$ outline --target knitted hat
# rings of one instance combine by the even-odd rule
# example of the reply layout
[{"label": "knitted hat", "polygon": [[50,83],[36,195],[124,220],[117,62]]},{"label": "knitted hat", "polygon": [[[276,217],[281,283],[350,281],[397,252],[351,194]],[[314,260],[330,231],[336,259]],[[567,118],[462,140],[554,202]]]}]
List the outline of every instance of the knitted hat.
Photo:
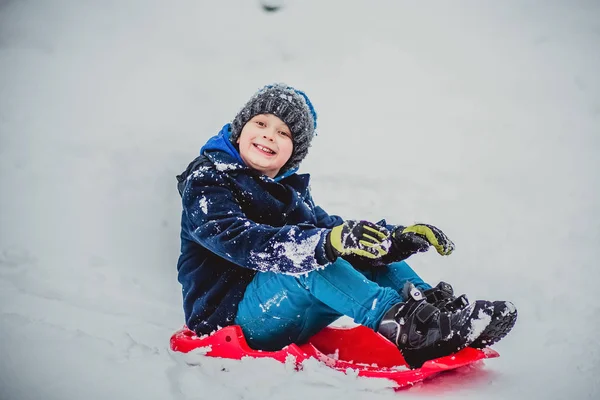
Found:
[{"label": "knitted hat", "polygon": [[292,132],[293,150],[290,158],[280,171],[285,171],[298,167],[300,163],[306,156],[312,140],[315,134],[317,116],[312,104],[305,93],[283,83],[276,83],[264,87],[257,92],[253,96],[238,113],[231,123],[231,131],[230,140],[235,146],[245,124],[256,115],[263,114],[273,114],[282,120]]}]

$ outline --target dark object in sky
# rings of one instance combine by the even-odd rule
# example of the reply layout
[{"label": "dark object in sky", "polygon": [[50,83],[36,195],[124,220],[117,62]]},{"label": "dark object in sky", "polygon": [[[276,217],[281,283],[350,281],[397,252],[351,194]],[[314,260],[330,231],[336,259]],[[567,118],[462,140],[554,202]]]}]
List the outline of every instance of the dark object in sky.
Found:
[{"label": "dark object in sky", "polygon": [[279,6],[263,5],[262,4],[263,9],[268,12],[274,12],[280,9],[280,7]]},{"label": "dark object in sky", "polygon": [[261,0],[260,3],[264,11],[272,13],[278,11],[282,6],[284,2],[283,0]]}]

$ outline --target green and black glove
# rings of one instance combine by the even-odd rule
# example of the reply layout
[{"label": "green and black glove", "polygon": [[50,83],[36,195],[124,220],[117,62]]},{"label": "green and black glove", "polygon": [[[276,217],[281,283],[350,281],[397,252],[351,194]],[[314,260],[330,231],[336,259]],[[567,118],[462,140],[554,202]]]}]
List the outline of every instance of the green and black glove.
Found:
[{"label": "green and black glove", "polygon": [[381,258],[387,254],[391,246],[390,233],[386,228],[367,221],[359,221],[349,220],[340,225],[332,228],[326,239],[325,247],[328,258],[334,262],[339,256],[357,256],[373,260]]},{"label": "green and black glove", "polygon": [[434,226],[426,224],[416,224],[407,227],[399,226],[393,230],[391,237],[392,244],[389,257],[394,259],[394,261],[399,261],[407,258],[413,254],[420,252],[424,252],[428,250],[429,246],[433,246],[440,255],[450,255],[455,248],[454,243],[438,228]]}]

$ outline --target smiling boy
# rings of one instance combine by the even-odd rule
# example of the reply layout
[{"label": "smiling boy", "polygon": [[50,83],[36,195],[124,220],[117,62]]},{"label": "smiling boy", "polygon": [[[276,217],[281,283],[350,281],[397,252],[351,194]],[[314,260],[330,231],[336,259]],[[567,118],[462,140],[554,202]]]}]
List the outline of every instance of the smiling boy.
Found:
[{"label": "smiling boy", "polygon": [[290,130],[282,120],[273,114],[260,114],[255,116],[245,124],[237,141],[238,146],[241,158],[247,166],[262,173],[270,178],[274,178],[292,155],[293,147]]},{"label": "smiling boy", "polygon": [[454,297],[451,286],[442,282],[433,288],[422,280],[404,260],[415,253],[425,251],[432,245],[440,255],[449,255],[455,247],[442,231],[432,225],[418,224],[406,227],[352,220],[328,214],[313,202],[309,189],[309,175],[296,173],[310,146],[315,133],[317,114],[305,93],[284,84],[272,84],[260,89],[228,124],[200,150],[200,154],[177,179],[183,207],[181,222],[181,252],[178,263],[178,278],[181,283],[186,324],[199,335],[208,334],[226,325],[239,324],[249,344],[256,349],[275,350],[294,342],[302,343],[343,314],[382,334],[398,347],[411,367],[418,367],[426,360],[450,354],[466,346],[482,347],[494,343],[508,333],[516,321],[516,310],[510,302],[467,301],[465,296]]}]

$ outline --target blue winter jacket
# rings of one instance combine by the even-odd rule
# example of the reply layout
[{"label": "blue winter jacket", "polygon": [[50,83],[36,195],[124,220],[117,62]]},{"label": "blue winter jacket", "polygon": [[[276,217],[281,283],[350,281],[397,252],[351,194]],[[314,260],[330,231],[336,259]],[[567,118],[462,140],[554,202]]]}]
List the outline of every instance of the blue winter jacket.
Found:
[{"label": "blue winter jacket", "polygon": [[299,274],[322,268],[331,262],[325,254],[324,242],[329,229],[344,222],[339,216],[331,216],[314,204],[309,191],[309,175],[289,171],[273,179],[245,166],[238,152],[229,140],[229,124],[216,136],[210,139],[202,149],[200,154],[177,179],[183,207],[181,222],[181,252],[178,262],[178,279],[182,286],[186,325],[198,334],[206,334],[233,323],[240,302],[247,286],[258,271],[271,271],[287,274]]}]

